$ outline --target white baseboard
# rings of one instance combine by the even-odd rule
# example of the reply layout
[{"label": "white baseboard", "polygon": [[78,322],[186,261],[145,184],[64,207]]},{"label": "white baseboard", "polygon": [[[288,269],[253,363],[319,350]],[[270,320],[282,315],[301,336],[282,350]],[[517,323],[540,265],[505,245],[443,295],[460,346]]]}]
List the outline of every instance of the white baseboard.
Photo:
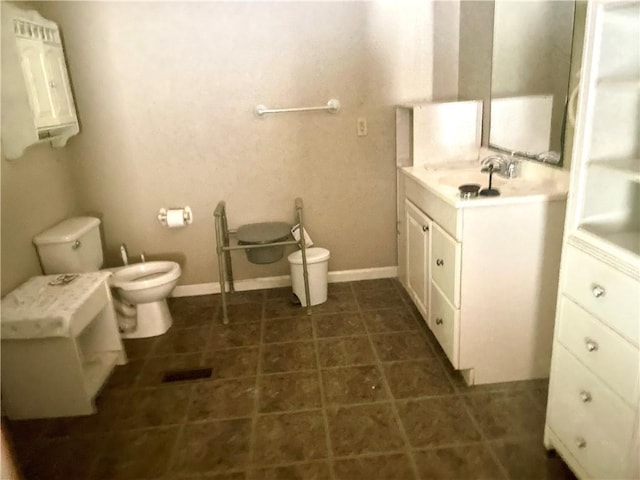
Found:
[{"label": "white baseboard", "polygon": [[[384,267],[350,270],[328,272],[328,283],[338,283],[352,281],[397,277],[398,273],[398,266],[391,266],[389,267]],[[291,279],[289,275],[266,277],[241,280],[234,280],[234,286],[236,291],[245,291],[276,288],[290,286],[291,284]],[[187,285],[177,285],[170,296],[174,297],[179,297],[205,295],[220,293],[220,284],[216,282]]]}]

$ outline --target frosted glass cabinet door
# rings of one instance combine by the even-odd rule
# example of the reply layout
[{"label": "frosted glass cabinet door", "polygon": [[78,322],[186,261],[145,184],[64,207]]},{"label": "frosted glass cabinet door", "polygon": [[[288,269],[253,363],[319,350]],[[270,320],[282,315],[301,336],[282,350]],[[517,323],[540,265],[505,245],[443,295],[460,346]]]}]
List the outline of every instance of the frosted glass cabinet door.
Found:
[{"label": "frosted glass cabinet door", "polygon": [[19,39],[18,46],[22,70],[32,111],[34,115],[34,120],[35,126],[39,128],[49,126],[55,124],[55,117],[50,96],[50,90],[45,72],[44,57],[41,42],[28,39]]},{"label": "frosted glass cabinet door", "polygon": [[59,46],[44,46],[44,60],[45,70],[49,85],[51,102],[53,114],[56,119],[58,124],[66,124],[74,121],[75,117],[74,109],[63,51]]}]

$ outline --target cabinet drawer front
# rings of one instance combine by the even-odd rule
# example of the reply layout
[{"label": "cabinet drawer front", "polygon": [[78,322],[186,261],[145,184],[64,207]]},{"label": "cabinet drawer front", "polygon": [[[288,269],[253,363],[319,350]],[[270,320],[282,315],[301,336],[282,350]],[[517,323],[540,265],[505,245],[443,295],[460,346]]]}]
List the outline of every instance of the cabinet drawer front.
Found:
[{"label": "cabinet drawer front", "polygon": [[409,176],[404,173],[405,185],[405,194],[408,199],[417,206],[451,235],[457,238],[461,237],[461,216],[460,211],[437,196],[432,193],[427,189],[419,184]]},{"label": "cabinet drawer front", "polygon": [[640,323],[640,284],[633,279],[587,254],[571,246],[567,246],[564,253],[563,293],[574,300],[578,304],[638,346]]},{"label": "cabinet drawer front", "polygon": [[625,340],[583,309],[564,296],[560,302],[559,320],[557,337],[560,342],[605,383],[632,405],[638,402],[638,378],[640,357],[638,349]]},{"label": "cabinet drawer front", "polygon": [[637,430],[637,421],[633,410],[610,390],[562,346],[556,343],[554,347],[553,366],[551,374],[549,404],[547,418],[547,423],[576,458],[594,478],[633,478],[632,468],[638,462],[637,441],[634,437],[634,430]]},{"label": "cabinet drawer front", "polygon": [[432,278],[448,299],[456,308],[460,308],[460,280],[461,258],[461,244],[457,242],[443,231],[438,225],[432,224],[432,231],[431,270]]},{"label": "cabinet drawer front", "polygon": [[441,290],[432,282],[430,295],[431,305],[429,320],[429,326],[441,346],[454,367],[459,368],[459,310],[454,308],[446,299]]}]

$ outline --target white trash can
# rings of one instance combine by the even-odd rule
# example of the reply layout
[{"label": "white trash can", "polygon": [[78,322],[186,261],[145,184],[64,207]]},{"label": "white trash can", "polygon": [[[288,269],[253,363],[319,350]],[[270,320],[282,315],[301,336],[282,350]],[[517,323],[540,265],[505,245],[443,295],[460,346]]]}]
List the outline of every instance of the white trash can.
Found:
[{"label": "white trash can", "polygon": [[[310,295],[310,302],[311,306],[321,304],[327,301],[327,286],[328,264],[330,256],[330,251],[324,248],[315,247],[306,249],[307,266]],[[302,255],[301,249],[292,253],[287,257],[290,264],[292,287],[293,292],[298,298],[303,306],[307,307],[304,283]]]}]

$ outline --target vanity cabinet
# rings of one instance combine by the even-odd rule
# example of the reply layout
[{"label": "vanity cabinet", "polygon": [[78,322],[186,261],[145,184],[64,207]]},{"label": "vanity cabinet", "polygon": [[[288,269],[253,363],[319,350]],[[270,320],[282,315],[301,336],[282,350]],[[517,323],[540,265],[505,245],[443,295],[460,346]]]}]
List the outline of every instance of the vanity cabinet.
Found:
[{"label": "vanity cabinet", "polygon": [[64,146],[69,138],[79,132],[79,127],[59,30],[55,23],[43,18],[35,11],[25,11],[3,1],[2,8],[2,130],[3,153],[8,160],[20,157],[29,145],[49,140],[53,146]]},{"label": "vanity cabinet", "polygon": [[574,144],[569,201],[563,246],[560,283],[544,441],[546,448],[557,450],[579,478],[637,479],[640,475],[639,443],[640,313],[640,141],[638,136],[640,105],[640,2],[596,1],[588,4],[582,78]]},{"label": "vanity cabinet", "polygon": [[465,202],[463,207],[450,203],[423,185],[405,169],[401,168],[398,175],[399,221],[406,224],[398,228],[399,277],[454,368],[460,370],[467,383],[476,384],[502,382],[547,377],[549,372],[553,326],[565,205],[565,199],[546,200],[486,202],[482,200]]}]

